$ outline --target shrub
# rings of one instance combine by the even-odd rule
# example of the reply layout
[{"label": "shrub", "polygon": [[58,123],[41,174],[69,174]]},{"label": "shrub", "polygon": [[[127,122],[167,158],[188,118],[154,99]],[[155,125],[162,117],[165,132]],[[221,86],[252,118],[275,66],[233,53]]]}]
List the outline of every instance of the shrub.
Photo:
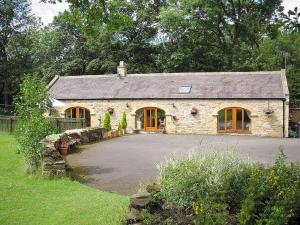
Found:
[{"label": "shrub", "polygon": [[103,128],[108,131],[112,130],[111,129],[111,125],[110,116],[109,112],[106,112],[104,118],[103,124]]},{"label": "shrub", "polygon": [[233,153],[220,153],[204,154],[191,155],[188,159],[177,160],[173,158],[165,164],[161,166],[160,171],[161,184],[162,192],[167,200],[175,204],[179,207],[191,207],[194,203],[207,198],[216,198],[231,202],[231,204],[237,204],[234,199],[237,201],[242,198],[241,187],[247,182],[247,178],[250,174],[253,163],[246,159],[242,159]]},{"label": "shrub", "polygon": [[299,165],[292,164],[288,165],[286,163],[286,158],[282,150],[281,150],[273,166],[268,168],[261,167],[252,169],[249,182],[246,188],[245,193],[246,198],[243,200],[239,220],[240,224],[267,224],[271,225],[292,224],[298,224],[300,220],[300,169]]},{"label": "shrub", "polygon": [[262,164],[254,163],[247,159],[243,159],[233,153],[223,153],[201,154],[193,155],[188,158],[179,160],[174,158],[168,161],[160,167],[161,192],[159,194],[167,206],[185,210],[189,216],[192,210],[195,224],[240,224],[244,225],[261,224],[275,225],[290,224],[299,224],[300,220],[300,166],[294,163],[286,164],[286,158],[281,149],[273,166],[265,168]]},{"label": "shrub", "polygon": [[246,185],[247,180],[250,176],[252,167],[256,165],[248,159],[243,159],[233,153],[213,153],[211,154],[198,154],[191,156],[187,159],[177,160],[173,158],[161,167],[160,171],[161,181],[161,194],[168,204],[173,204],[177,207],[186,209],[193,208],[196,217],[195,224],[226,224],[229,214],[237,208],[238,208],[244,193],[242,187]]},{"label": "shrub", "polygon": [[20,94],[16,97],[14,101],[17,113],[19,117],[16,133],[17,140],[19,143],[18,153],[21,153],[25,156],[27,168],[27,172],[31,173],[35,172],[36,169],[41,156],[42,147],[40,143],[42,139],[53,131],[53,128],[48,120],[43,115],[49,110],[51,106],[51,102],[47,92],[46,83],[44,80],[39,78],[37,74],[26,74],[20,86]]},{"label": "shrub", "polygon": [[120,125],[122,129],[126,129],[127,127],[127,123],[126,112],[123,112],[122,117],[120,124]]}]

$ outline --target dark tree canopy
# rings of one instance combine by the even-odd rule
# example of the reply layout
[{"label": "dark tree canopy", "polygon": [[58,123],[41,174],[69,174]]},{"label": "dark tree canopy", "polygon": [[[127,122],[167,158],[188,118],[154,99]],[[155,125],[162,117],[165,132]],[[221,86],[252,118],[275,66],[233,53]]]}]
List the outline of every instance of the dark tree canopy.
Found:
[{"label": "dark tree canopy", "polygon": [[[34,18],[30,14],[30,7],[27,0],[0,0],[1,4],[5,6],[0,9],[1,24],[0,28],[1,80],[0,85],[2,96],[7,89],[12,90],[11,95],[16,93],[19,80],[24,72],[39,72],[49,80],[55,75],[107,74],[116,73],[116,67],[119,61],[124,60],[128,65],[128,73],[210,71],[242,71],[265,70],[278,70],[286,67],[290,89],[292,105],[297,105],[300,98],[300,57],[299,53],[300,45],[299,19],[300,15],[298,7],[284,13],[281,0],[227,0],[223,1],[217,0],[134,0],[90,1],[66,0],[70,5],[70,10],[61,13],[55,18],[54,22],[43,28],[39,27]],[[55,3],[57,0],[43,1]]]}]

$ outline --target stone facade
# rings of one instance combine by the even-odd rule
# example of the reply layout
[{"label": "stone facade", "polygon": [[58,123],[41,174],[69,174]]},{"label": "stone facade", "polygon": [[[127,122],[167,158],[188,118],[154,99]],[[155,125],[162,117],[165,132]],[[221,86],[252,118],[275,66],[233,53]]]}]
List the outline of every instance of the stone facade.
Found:
[{"label": "stone facade", "polygon": [[[136,128],[136,111],[145,107],[156,107],[165,111],[166,119],[166,132],[172,134],[218,134],[217,129],[217,116],[219,110],[229,107],[240,107],[251,111],[251,135],[260,136],[283,137],[287,137],[289,112],[288,101],[278,100],[256,100],[252,99],[248,100],[224,100],[220,99],[214,100],[194,100],[182,99],[160,100],[147,100],[62,100],[67,106],[56,108],[57,114],[61,117],[65,117],[65,110],[71,107],[83,107],[89,110],[91,115],[91,127],[100,127],[104,117],[104,115],[108,108],[113,108],[114,112],[111,116],[112,129],[117,129],[123,112],[127,113],[128,132],[133,132]],[[196,116],[191,114],[192,107],[198,109]],[[272,110],[272,114],[266,114],[267,108]]]}]

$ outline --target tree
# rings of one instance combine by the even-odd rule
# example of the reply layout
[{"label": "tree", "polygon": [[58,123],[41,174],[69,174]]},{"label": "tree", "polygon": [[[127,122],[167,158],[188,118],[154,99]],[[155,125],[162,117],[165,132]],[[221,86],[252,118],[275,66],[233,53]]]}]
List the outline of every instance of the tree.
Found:
[{"label": "tree", "polygon": [[283,22],[287,31],[296,32],[300,32],[300,10],[298,13],[298,7],[295,7],[293,11],[291,10],[288,11],[287,15],[283,13],[282,15],[283,19]]},{"label": "tree", "polygon": [[169,5],[161,10],[160,17],[162,28],[167,35],[166,42],[162,44],[166,49],[167,56],[163,60],[167,70],[184,71],[217,71],[240,70],[248,70],[248,68],[243,68],[241,65],[246,59],[251,57],[252,51],[259,48],[260,42],[265,36],[273,35],[275,29],[273,22],[278,14],[282,9],[280,0],[272,1],[254,1],[250,0],[242,1],[234,1],[204,0],[188,1],[180,0],[178,1],[170,1]]},{"label": "tree", "polygon": [[20,73],[15,74],[11,69],[14,66],[10,63],[14,63],[13,58],[9,58],[11,57],[11,52],[8,52],[8,46],[11,40],[15,42],[14,38],[18,38],[20,41],[28,31],[32,28],[38,26],[38,24],[34,17],[30,16],[30,3],[26,0],[2,0],[0,3],[0,61],[0,92],[4,97],[3,101],[5,106],[9,105],[9,97],[15,93],[15,80],[18,80]]},{"label": "tree", "polygon": [[20,85],[20,91],[19,95],[15,98],[15,102],[16,111],[19,117],[16,133],[17,140],[19,143],[19,147],[18,152],[25,156],[27,168],[27,172],[34,173],[38,165],[39,159],[40,161],[42,151],[42,147],[40,141],[53,131],[52,127],[49,121],[44,116],[46,112],[49,112],[52,103],[51,103],[46,86],[46,80],[40,79],[40,75],[36,74],[26,74]]}]

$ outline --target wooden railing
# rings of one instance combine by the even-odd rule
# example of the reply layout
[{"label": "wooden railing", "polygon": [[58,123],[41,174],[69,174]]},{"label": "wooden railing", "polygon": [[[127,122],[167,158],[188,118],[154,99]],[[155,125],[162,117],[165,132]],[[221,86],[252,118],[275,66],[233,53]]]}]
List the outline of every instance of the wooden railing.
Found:
[{"label": "wooden railing", "polygon": [[[85,128],[86,127],[86,123],[84,119],[75,120],[75,119],[54,118],[48,118],[53,126],[57,131],[59,133],[66,131],[66,130],[77,129]],[[16,130],[17,122],[19,118],[20,117],[14,116],[1,116],[0,114],[0,132],[11,133],[12,133]]]}]

